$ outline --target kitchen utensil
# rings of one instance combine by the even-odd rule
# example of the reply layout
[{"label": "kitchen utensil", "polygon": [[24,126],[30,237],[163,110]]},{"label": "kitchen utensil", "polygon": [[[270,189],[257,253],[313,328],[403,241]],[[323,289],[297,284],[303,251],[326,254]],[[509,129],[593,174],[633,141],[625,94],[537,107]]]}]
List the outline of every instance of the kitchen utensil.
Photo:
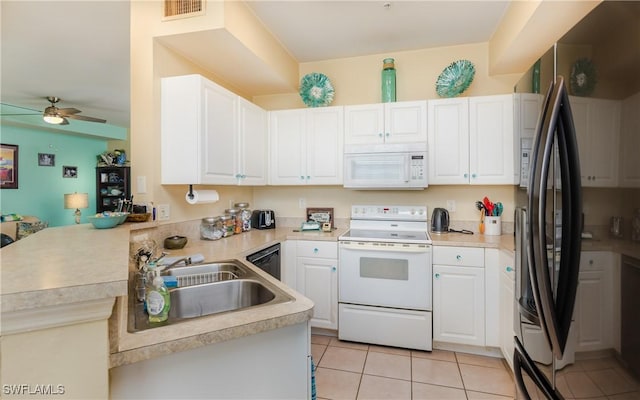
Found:
[{"label": "kitchen utensil", "polygon": [[481,212],[480,214],[480,218],[479,231],[481,234],[484,233],[484,216],[486,212],[485,206],[484,206],[483,202],[479,201],[476,201],[476,208]]},{"label": "kitchen utensil", "polygon": [[464,229],[458,230],[453,229],[449,229],[449,232],[451,232],[465,234],[473,235],[473,232],[469,230]]},{"label": "kitchen utensil", "polygon": [[497,202],[496,204],[495,202],[495,206],[493,214],[495,216],[501,216],[501,215],[503,211],[503,205],[501,202]]},{"label": "kitchen utensil", "polygon": [[494,206],[492,202],[485,196],[483,200],[483,203],[485,207],[486,211],[486,215],[492,215],[493,210]]},{"label": "kitchen utensil", "polygon": [[447,210],[443,208],[434,208],[432,215],[431,222],[431,232],[438,234],[447,233],[449,230],[449,214]]}]

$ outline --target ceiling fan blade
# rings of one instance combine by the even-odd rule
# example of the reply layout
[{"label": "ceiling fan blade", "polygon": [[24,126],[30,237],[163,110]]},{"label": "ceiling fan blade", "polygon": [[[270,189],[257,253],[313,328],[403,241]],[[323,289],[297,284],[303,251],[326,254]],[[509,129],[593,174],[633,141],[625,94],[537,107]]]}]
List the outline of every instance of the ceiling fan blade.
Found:
[{"label": "ceiling fan blade", "polygon": [[41,113],[39,112],[37,113],[12,113],[0,114],[0,116],[21,116],[36,115],[40,115]]},{"label": "ceiling fan blade", "polygon": [[106,123],[106,120],[103,119],[86,116],[78,115],[61,115],[64,117],[72,119],[87,121],[89,122]]},{"label": "ceiling fan blade", "polygon": [[68,115],[80,113],[82,111],[75,108],[58,108],[57,111],[62,115]]},{"label": "ceiling fan blade", "polygon": [[63,117],[63,122],[62,122],[59,124],[57,125],[69,125],[69,121],[67,120],[68,119]]}]

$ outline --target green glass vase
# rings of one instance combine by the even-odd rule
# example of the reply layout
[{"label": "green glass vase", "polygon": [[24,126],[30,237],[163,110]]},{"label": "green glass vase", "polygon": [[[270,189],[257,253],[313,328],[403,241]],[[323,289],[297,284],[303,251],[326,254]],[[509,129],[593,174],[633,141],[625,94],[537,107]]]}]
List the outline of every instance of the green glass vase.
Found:
[{"label": "green glass vase", "polygon": [[383,60],[383,67],[381,79],[382,83],[381,89],[382,95],[382,102],[396,102],[396,72],[393,58],[387,58]]}]

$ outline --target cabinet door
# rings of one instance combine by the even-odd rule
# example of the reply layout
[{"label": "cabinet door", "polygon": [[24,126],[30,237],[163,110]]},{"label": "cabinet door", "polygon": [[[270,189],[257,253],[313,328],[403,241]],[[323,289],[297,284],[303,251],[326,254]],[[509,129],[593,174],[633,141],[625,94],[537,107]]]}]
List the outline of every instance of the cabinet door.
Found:
[{"label": "cabinet door", "polygon": [[499,257],[500,273],[500,289],[499,293],[500,299],[500,346],[503,356],[512,368],[514,349],[514,325],[515,299],[514,295],[515,281],[514,257],[501,250]]},{"label": "cabinet door", "polygon": [[428,140],[429,184],[467,184],[469,180],[469,143],[468,98],[452,99],[429,100],[428,105]]},{"label": "cabinet door", "polygon": [[240,143],[237,160],[237,165],[236,178],[239,185],[265,185],[267,180],[267,115],[266,111],[252,103],[242,98],[238,98],[238,135]]},{"label": "cabinet door", "polygon": [[618,152],[620,124],[620,102],[611,100],[571,97],[570,99],[577,139],[579,147],[579,153],[581,165],[582,186],[603,187],[617,186],[618,173]]},{"label": "cabinet door", "polygon": [[627,187],[640,187],[640,157],[638,157],[638,149],[640,149],[640,134],[637,133],[640,129],[640,98],[640,92],[622,101],[621,108],[621,135],[620,154],[622,154],[620,176],[620,186]]},{"label": "cabinet door", "polygon": [[470,133],[470,148],[469,152],[470,184],[516,184],[515,173],[514,134],[513,115],[513,95],[498,95],[496,96],[469,97]]},{"label": "cabinet door", "polygon": [[385,142],[390,143],[427,142],[427,101],[413,101],[411,102],[403,102],[385,103]]},{"label": "cabinet door", "polygon": [[606,252],[583,252],[581,256],[579,283],[574,316],[577,322],[578,332],[577,351],[585,351],[601,350],[613,347],[613,296],[612,276],[613,268],[610,253]]},{"label": "cabinet door", "polygon": [[269,183],[273,185],[298,185],[305,184],[306,179],[305,168],[306,162],[304,157],[306,150],[306,116],[304,108],[297,110],[291,110],[275,111],[270,113],[270,127],[269,131],[270,149],[270,167],[269,169],[270,179]]},{"label": "cabinet door", "polygon": [[344,140],[344,144],[359,144],[384,143],[384,108],[383,104],[370,104],[366,105],[345,106],[344,111],[345,115]]},{"label": "cabinet door", "polygon": [[485,342],[484,309],[484,268],[434,265],[433,296],[433,314],[434,322],[433,327],[434,341],[484,346]]},{"label": "cabinet door", "polygon": [[485,333],[485,346],[492,347],[500,347],[500,274],[501,272],[499,251],[496,249],[485,249],[484,274]]},{"label": "cabinet door", "polygon": [[314,308],[313,317],[310,322],[312,327],[331,329],[337,329],[338,294],[337,293],[337,259],[330,259],[303,257],[298,257],[296,277],[297,280],[296,289],[314,302]]},{"label": "cabinet door", "polygon": [[202,150],[201,157],[203,161],[202,167],[202,183],[213,184],[236,184],[236,156],[239,143],[236,133],[236,100],[237,96],[223,88],[203,79],[203,110],[204,118],[203,123]]},{"label": "cabinet door", "polygon": [[341,185],[343,181],[343,126],[344,122],[343,107],[324,107],[320,108],[307,110],[306,183],[316,185]]}]

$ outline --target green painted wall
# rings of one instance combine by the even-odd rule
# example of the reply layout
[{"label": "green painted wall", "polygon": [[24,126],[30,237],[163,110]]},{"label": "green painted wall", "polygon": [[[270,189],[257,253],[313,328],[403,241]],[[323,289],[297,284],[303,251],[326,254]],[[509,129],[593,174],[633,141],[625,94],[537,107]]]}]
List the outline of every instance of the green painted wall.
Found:
[{"label": "green painted wall", "polygon": [[[89,208],[81,210],[82,214],[81,223],[88,223],[87,217],[95,214],[95,178],[96,156],[108,148],[105,140],[14,126],[2,125],[0,129],[0,141],[4,144],[19,145],[18,162],[18,189],[0,189],[0,210],[3,214],[14,213],[36,216],[54,226],[69,225],[75,223],[73,214],[74,210],[64,209],[64,193],[87,192],[89,199]],[[38,153],[55,154],[55,165],[51,167],[38,166]],[[78,170],[77,178],[63,178],[63,166],[76,166]]]}]

